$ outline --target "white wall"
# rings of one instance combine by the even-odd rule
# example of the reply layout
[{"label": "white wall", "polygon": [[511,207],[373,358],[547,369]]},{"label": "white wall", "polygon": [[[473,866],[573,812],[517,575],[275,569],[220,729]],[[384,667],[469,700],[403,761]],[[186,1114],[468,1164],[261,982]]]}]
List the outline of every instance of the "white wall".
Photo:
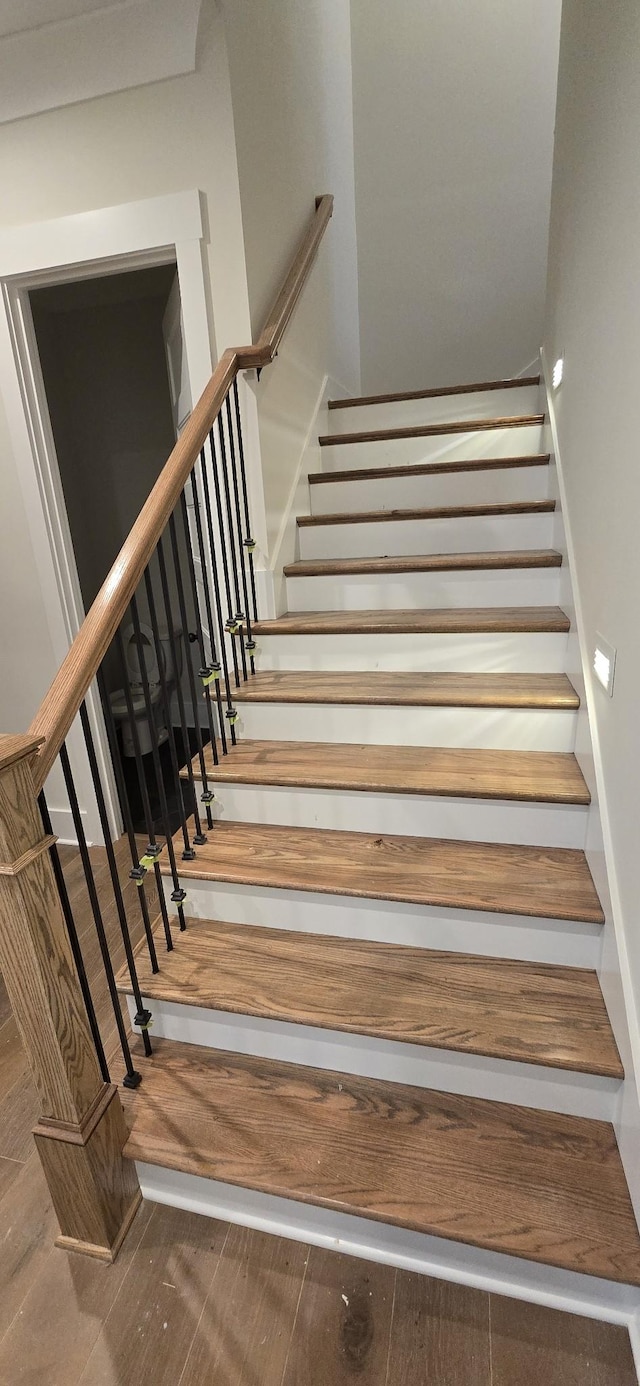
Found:
[{"label": "white wall", "polygon": [[360,382],[349,11],[347,0],[224,0],[253,338],[258,335],[314,209],[315,195],[330,191],[335,197],[334,216],[326,231],[322,250],[276,361],[266,369],[256,390],[267,518],[269,563],[276,568],[293,555],[279,543],[286,526],[304,463],[306,438],[315,427],[315,410],[330,376],[334,393],[358,393]]},{"label": "white wall", "polygon": [[[213,0],[205,0],[195,74],[95,99],[0,126],[0,225],[18,225],[195,187],[204,191],[208,221],[207,278],[211,291],[213,328],[219,349],[249,340],[250,330],[233,125],[225,44],[220,15]],[[4,409],[0,397],[0,482],[4,523],[0,559],[0,647],[13,652],[0,673],[0,726],[3,731],[25,731],[56,671],[43,596],[41,592]]]},{"label": "white wall", "polygon": [[[640,11],[636,1],[565,0],[563,12],[544,351],[549,367],[561,353],[565,358],[564,381],[554,397],[554,412],[566,497],[566,516],[573,543],[577,594],[588,658],[586,672],[596,759],[601,765],[600,806],[609,854],[609,875],[627,1009],[640,1072],[640,1037],[637,1008],[640,996],[640,964],[638,814],[640,774],[640,735],[638,731],[640,559],[640,465],[638,455],[637,379],[640,356],[640,295],[638,291],[640,255],[640,163],[637,156],[640,121]],[[593,678],[589,666],[597,631],[619,650],[613,698],[608,697]]]},{"label": "white wall", "polygon": [[434,4],[419,0],[351,0],[358,265],[363,389],[367,392],[409,389],[516,375],[537,356],[542,335],[560,0],[440,0]]}]

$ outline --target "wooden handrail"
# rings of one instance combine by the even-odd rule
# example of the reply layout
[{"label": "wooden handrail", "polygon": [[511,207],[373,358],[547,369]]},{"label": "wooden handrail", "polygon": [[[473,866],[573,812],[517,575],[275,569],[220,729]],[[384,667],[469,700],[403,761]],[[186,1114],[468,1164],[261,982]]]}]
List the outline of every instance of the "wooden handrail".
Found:
[{"label": "wooden handrail", "polygon": [[112,640],[192,470],[211,427],[239,370],[263,367],[273,361],[314,262],[333,208],[333,197],[328,194],[316,199],[315,211],[257,343],[224,351],[215,369],[74,640],[29,729],[29,735],[43,742],[32,769],[37,793],[42,788],[83,699]]}]

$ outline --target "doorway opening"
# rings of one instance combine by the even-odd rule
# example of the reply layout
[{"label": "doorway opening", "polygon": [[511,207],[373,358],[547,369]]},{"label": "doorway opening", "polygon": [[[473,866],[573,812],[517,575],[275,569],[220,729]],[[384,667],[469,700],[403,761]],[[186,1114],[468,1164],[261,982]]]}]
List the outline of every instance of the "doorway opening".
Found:
[{"label": "doorway opening", "polygon": [[[82,603],[86,614],[174,446],[175,438],[191,407],[180,333],[180,302],[175,262],[31,288],[28,295],[46,403]],[[120,627],[124,660],[112,649],[104,665],[103,713],[115,723],[124,779],[136,832],[145,833],[145,816],[135,757],[136,740],[154,821],[161,827],[162,815],[154,762],[156,749],[173,832],[179,827],[182,812],[171,764],[171,737],[182,766],[196,752],[195,717],[200,713],[190,705],[187,663],[196,648],[189,637],[197,625],[187,590],[187,630],[179,618],[174,589],[170,605],[171,627],[158,577],[152,578],[153,597],[160,628],[160,649],[155,651],[148,604],[141,594],[139,610],[145,664],[155,713],[147,718],[141,683],[140,652],[129,614]],[[158,659],[170,698],[170,718],[162,716]],[[181,730],[176,688],[179,681],[188,715],[185,734]],[[131,708],[135,713],[136,735],[131,728]],[[203,725],[203,740],[210,739]]]}]

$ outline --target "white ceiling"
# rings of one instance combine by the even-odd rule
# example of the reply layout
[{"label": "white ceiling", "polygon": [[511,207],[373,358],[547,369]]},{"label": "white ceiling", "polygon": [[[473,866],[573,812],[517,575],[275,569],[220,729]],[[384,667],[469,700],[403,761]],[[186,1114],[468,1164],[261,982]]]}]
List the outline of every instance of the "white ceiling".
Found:
[{"label": "white ceiling", "polygon": [[114,6],[114,0],[0,0],[0,37],[36,28],[63,20],[76,18],[83,14]]}]

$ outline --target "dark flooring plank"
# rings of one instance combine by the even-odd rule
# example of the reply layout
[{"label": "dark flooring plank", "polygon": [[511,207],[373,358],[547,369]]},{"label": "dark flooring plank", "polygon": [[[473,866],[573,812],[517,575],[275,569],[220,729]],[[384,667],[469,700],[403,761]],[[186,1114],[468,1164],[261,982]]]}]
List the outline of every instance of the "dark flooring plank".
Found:
[{"label": "dark flooring plank", "polygon": [[536,1382],[549,1386],[638,1386],[627,1328],[515,1300],[491,1295],[491,1335],[493,1386],[529,1386]]},{"label": "dark flooring plank", "polygon": [[232,1225],[180,1382],[180,1386],[209,1386],[213,1382],[227,1383],[231,1386],[280,1386],[288,1352],[306,1267],[308,1247],[303,1244],[251,1229]]},{"label": "dark flooring plank", "polygon": [[435,398],[512,388],[521,388],[538,385],[540,381],[540,375],[533,375],[492,381],[486,381],[410,391],[329,400],[328,405],[329,410],[349,409],[366,405],[429,398]]},{"label": "dark flooring plank", "polygon": [[147,1203],[141,1206],[114,1265],[105,1265],[88,1257],[82,1257],[53,1248],[43,1263],[11,1326],[0,1344],[0,1383],[26,1383],[30,1386],[75,1386],[91,1353],[104,1321],[128,1273],[136,1250],[154,1209],[154,1205]]},{"label": "dark flooring plank", "polygon": [[34,1149],[32,1130],[40,1114],[40,1103],[30,1075],[26,1074],[19,1078],[0,1103],[0,1156],[24,1163],[29,1159]]},{"label": "dark flooring plank", "polygon": [[422,1275],[398,1271],[390,1343],[388,1386],[472,1386],[491,1386],[489,1295],[478,1290]]},{"label": "dark flooring plank", "polygon": [[[38,1156],[35,1151],[11,1183],[0,1203],[0,1343],[4,1337],[47,1258],[54,1253],[53,1242],[59,1230],[51,1205],[48,1190]],[[32,1333],[37,1331],[37,1325],[31,1324]]]},{"label": "dark flooring plank", "polygon": [[26,1057],[14,1018],[10,1015],[0,1029],[0,1102],[6,1097],[17,1081],[26,1077],[28,1070]]},{"label": "dark flooring plank", "polygon": [[0,1027],[2,1027],[9,1018],[11,1014],[11,1009],[8,996],[2,975],[0,973]]},{"label": "dark flooring plank", "polygon": [[362,1261],[312,1246],[282,1386],[345,1386],[354,1381],[366,1382],[366,1386],[385,1386],[386,1381],[394,1286],[396,1273],[392,1267]]},{"label": "dark flooring plank", "polygon": [[129,1273],[102,1328],[77,1386],[122,1386],[150,1382],[157,1386],[177,1386],[184,1363],[199,1323],[203,1308],[216,1273],[228,1230],[225,1224],[174,1208],[158,1205],[132,1258]]}]

